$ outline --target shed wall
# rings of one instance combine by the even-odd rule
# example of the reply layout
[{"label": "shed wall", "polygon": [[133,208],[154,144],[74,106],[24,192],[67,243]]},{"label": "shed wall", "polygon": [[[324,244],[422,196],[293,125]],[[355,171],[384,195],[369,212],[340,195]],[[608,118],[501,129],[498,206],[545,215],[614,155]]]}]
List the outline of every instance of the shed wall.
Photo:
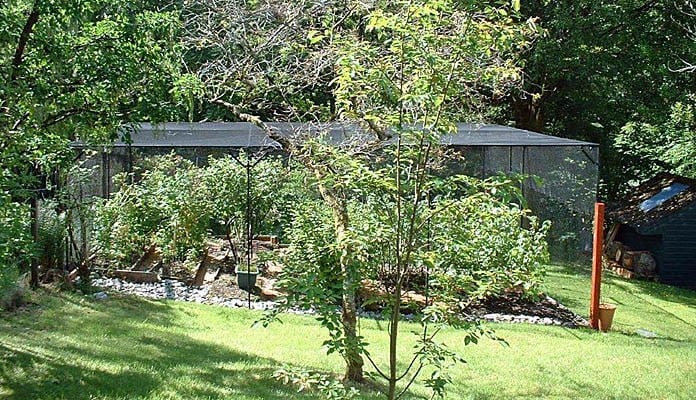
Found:
[{"label": "shed wall", "polygon": [[663,246],[661,254],[656,254],[658,265],[658,277],[659,281],[677,286],[696,289],[696,203],[691,204],[664,218],[655,224],[639,230],[641,234],[651,235],[662,234],[663,238]]}]

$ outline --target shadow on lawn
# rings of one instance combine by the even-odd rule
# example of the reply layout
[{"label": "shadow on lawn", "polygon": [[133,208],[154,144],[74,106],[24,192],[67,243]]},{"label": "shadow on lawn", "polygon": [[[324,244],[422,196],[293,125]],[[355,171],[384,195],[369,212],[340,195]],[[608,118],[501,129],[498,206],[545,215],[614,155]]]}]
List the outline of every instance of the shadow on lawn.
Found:
[{"label": "shadow on lawn", "polygon": [[[672,308],[669,304],[679,305],[691,310],[696,310],[696,292],[655,282],[637,279],[629,280],[619,277],[608,271],[603,271],[602,299],[618,305],[622,313],[628,307],[637,317],[651,321],[664,318],[668,318],[679,324],[683,324],[691,330],[696,330],[695,318],[691,318],[678,307]],[[589,307],[590,267],[574,265],[554,265],[549,269],[554,281],[551,295],[565,305],[585,316]],[[683,340],[678,338],[671,338],[678,342]]]},{"label": "shadow on lawn", "polygon": [[616,388],[607,383],[604,376],[583,375],[584,379],[579,379],[576,374],[563,369],[541,364],[535,364],[537,374],[532,379],[524,377],[524,384],[519,386],[503,387],[493,390],[489,384],[481,388],[474,385],[459,385],[456,392],[452,393],[454,398],[463,399],[489,400],[496,399],[528,399],[559,398],[576,399],[585,398],[615,400],[642,400],[646,396],[628,394],[624,392],[617,394]]},{"label": "shadow on lawn", "polygon": [[[637,291],[663,301],[673,302],[685,305],[691,307],[696,307],[696,291],[677,287],[657,282],[639,279],[628,280],[618,276],[610,271],[604,270],[602,276],[603,282],[620,287],[628,293]],[[588,293],[589,297],[589,292],[591,273],[589,266],[571,265],[554,265],[550,267],[550,271],[556,273],[566,276],[571,279],[579,279],[586,280]]]},{"label": "shadow on lawn", "polygon": [[638,296],[638,294],[643,294],[663,301],[681,304],[689,307],[696,308],[696,291],[676,287],[661,283],[636,279],[628,281],[614,275],[606,274],[606,280],[615,286],[621,287],[626,292],[639,298],[644,299],[642,296]]},{"label": "shadow on lawn", "polygon": [[[610,271],[604,270],[602,275],[603,285],[613,285],[608,290],[610,291],[617,287],[630,294],[642,293],[660,300],[682,304],[691,307],[696,307],[696,291],[676,287],[656,282],[638,279],[628,280],[615,275]],[[553,273],[563,275],[569,279],[579,280],[586,283],[588,299],[590,286],[591,272],[589,266],[567,265],[554,265],[549,269]],[[574,285],[569,282],[569,286]]]},{"label": "shadow on lawn", "polygon": [[[630,395],[624,392],[617,394],[616,389],[610,384],[606,384],[607,381],[603,375],[597,376],[585,375],[585,379],[579,380],[576,374],[569,373],[563,369],[551,368],[544,366],[538,366],[543,376],[552,376],[554,380],[558,380],[563,382],[564,389],[568,392],[573,393],[573,397],[580,398],[585,398],[589,397],[610,400],[638,400],[646,398],[641,395]],[[549,393],[543,393],[541,397],[550,397],[559,394]]]},{"label": "shadow on lawn", "polygon": [[[614,292],[619,291],[630,306],[639,303],[645,304],[646,308],[654,308],[656,314],[663,314],[678,321],[696,331],[696,325],[691,321],[686,320],[671,310],[662,306],[659,301],[679,304],[685,306],[689,309],[696,310],[696,292],[667,285],[654,282],[642,281],[631,281],[630,284],[621,278],[617,277],[611,277],[607,280],[611,285],[610,290]],[[616,299],[617,295],[613,295],[611,300],[623,305],[625,303]]]},{"label": "shadow on lawn", "polygon": [[[168,398],[238,398],[242,395],[252,398],[314,398],[310,395],[301,396],[294,387],[284,385],[270,377],[276,366],[274,360],[260,357],[220,345],[197,340],[171,331],[174,318],[169,304],[124,298],[110,305],[91,302],[81,302],[79,297],[63,296],[66,301],[80,307],[81,318],[71,318],[66,315],[60,326],[42,329],[39,321],[43,316],[33,316],[30,328],[23,328],[14,333],[7,342],[0,343],[0,398],[17,399],[39,399],[140,398],[157,395]],[[147,328],[143,324],[143,316],[147,319]]]}]

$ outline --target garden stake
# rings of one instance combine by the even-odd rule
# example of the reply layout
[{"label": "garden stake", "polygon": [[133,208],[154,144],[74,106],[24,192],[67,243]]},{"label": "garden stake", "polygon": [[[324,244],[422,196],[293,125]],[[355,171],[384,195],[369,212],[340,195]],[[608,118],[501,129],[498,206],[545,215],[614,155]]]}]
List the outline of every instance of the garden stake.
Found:
[{"label": "garden stake", "polygon": [[[251,166],[249,162],[247,162],[246,167],[247,182],[246,193],[246,204],[247,236],[247,273],[251,272],[250,266],[251,260],[251,253],[253,250],[253,230],[251,218],[252,218],[251,207]],[[251,309],[251,285],[249,285],[248,290],[248,308]]]},{"label": "garden stake", "polygon": [[595,206],[594,233],[593,242],[593,259],[591,281],[590,318],[590,326],[594,329],[599,329],[599,311],[601,284],[602,262],[603,233],[604,223],[604,215],[605,207],[604,203],[597,202]]},{"label": "garden stake", "polygon": [[[257,165],[270,153],[266,151],[256,153],[254,159],[248,155],[246,161],[242,162],[238,156],[233,154],[233,159],[246,169],[247,182],[246,189],[246,231],[247,235],[246,240],[246,260],[247,272],[251,271],[250,267],[253,248],[253,215],[251,205],[251,176],[252,178],[251,170]],[[249,288],[248,293],[248,308],[251,309],[251,294],[252,288]]]}]

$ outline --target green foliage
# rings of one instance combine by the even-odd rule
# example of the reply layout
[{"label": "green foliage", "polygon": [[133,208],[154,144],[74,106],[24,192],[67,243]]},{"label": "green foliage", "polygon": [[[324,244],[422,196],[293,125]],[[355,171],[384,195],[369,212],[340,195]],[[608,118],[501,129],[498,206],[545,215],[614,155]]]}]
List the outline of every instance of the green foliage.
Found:
[{"label": "green foliage", "polygon": [[[304,302],[303,308],[328,307],[319,314],[334,314],[335,305],[340,302],[342,281],[338,254],[335,247],[335,236],[331,211],[320,202],[315,201],[296,205],[293,214],[293,219],[287,236],[292,246],[283,260],[287,266],[283,271],[281,284],[288,289],[295,302]],[[338,325],[338,319],[331,324]]]},{"label": "green foliage", "polygon": [[[50,185],[48,177],[61,167],[69,167],[75,158],[68,144],[74,140],[103,144],[108,143],[118,135],[118,128],[129,123],[146,120],[158,121],[176,118],[179,112],[176,101],[168,94],[174,78],[180,74],[177,37],[180,24],[177,9],[158,1],[132,2],[123,0],[51,1],[0,1],[0,164],[0,193],[18,204],[37,198],[39,193]],[[28,253],[31,248],[16,248],[11,252]],[[27,246],[26,241],[15,241],[13,245]]]},{"label": "green foliage", "polygon": [[[57,192],[55,197],[57,202],[55,218],[64,226],[65,232],[64,236],[75,260],[64,260],[67,261],[74,261],[78,267],[87,265],[87,261],[91,256],[89,240],[93,227],[95,204],[102,200],[90,194],[94,192],[94,181],[99,165],[88,166],[97,155],[97,152],[88,150],[83,153],[83,159],[62,171],[61,178],[64,183]],[[81,284],[86,284],[87,275],[84,269]]]},{"label": "green foliage", "polygon": [[[69,161],[68,141],[79,138],[86,141],[107,142],[116,136],[116,128],[125,122],[169,118],[177,111],[166,99],[171,77],[178,74],[175,39],[179,24],[176,10],[166,11],[154,3],[94,0],[81,2],[4,2],[0,8],[4,23],[0,48],[0,105],[3,111],[0,115],[2,166],[13,172],[11,181],[23,179],[16,174],[29,174],[31,166],[49,171],[60,161]],[[22,42],[20,33],[27,29],[27,42]]]},{"label": "green foliage", "polygon": [[692,96],[689,103],[675,103],[670,110],[670,114],[660,121],[655,123],[641,122],[631,122],[625,125],[615,139],[615,148],[630,161],[630,175],[639,180],[645,180],[651,178],[655,173],[665,170],[690,177],[696,178],[696,96]]},{"label": "green foliage", "polygon": [[205,90],[205,98],[212,103],[204,106],[198,114],[200,119],[239,119],[239,113],[253,115],[267,121],[290,118],[294,120],[328,120],[334,115],[332,86],[334,53],[331,45],[335,32],[345,29],[359,29],[364,10],[364,6],[351,2],[320,2],[308,0],[288,1],[197,0],[185,3],[183,11],[185,58],[188,69],[194,71]]},{"label": "green foliage", "polygon": [[59,214],[56,210],[57,203],[51,201],[47,201],[41,203],[41,212],[39,218],[39,233],[37,243],[37,250],[40,255],[40,263],[43,267],[52,269],[63,265],[61,263],[64,259],[64,241],[66,237],[66,225],[65,214]]},{"label": "green foliage", "polygon": [[227,239],[230,243],[233,250],[233,257],[239,258],[239,252],[233,239],[243,239],[246,231],[246,173],[231,157],[217,159],[209,158],[209,167],[202,172],[203,185],[207,188],[207,205],[210,209],[213,225],[213,231],[220,226]]},{"label": "green foliage", "polygon": [[[693,31],[693,1],[643,0],[557,2],[542,0],[522,2],[521,13],[528,17],[535,17],[543,32],[525,58],[525,72],[527,76],[523,90],[517,91],[510,102],[517,126],[537,131],[545,131],[561,136],[599,143],[602,156],[600,173],[604,183],[602,196],[612,199],[620,198],[633,183],[665,168],[656,157],[645,158],[635,153],[647,151],[658,137],[647,126],[661,129],[671,108],[678,102],[685,102],[696,86],[696,74],[675,72],[685,63],[696,58]],[[629,137],[634,143],[623,143]],[[626,145],[634,148],[626,153]]]},{"label": "green foliage", "polygon": [[432,268],[435,292],[445,299],[455,299],[466,302],[500,295],[513,287],[526,293],[537,290],[543,276],[543,266],[548,260],[546,234],[550,225],[548,221],[542,224],[526,210],[504,201],[482,190],[477,194],[433,206],[440,211],[432,219],[430,230],[431,249],[423,256]]},{"label": "green foliage", "polygon": [[165,259],[170,260],[184,260],[190,250],[201,251],[210,225],[211,212],[200,170],[190,162],[172,154],[151,159],[150,169],[144,171],[139,182],[132,184],[123,183],[120,190],[98,207],[95,222],[95,240],[103,256],[123,264],[131,263],[147,248],[154,245],[160,248]]},{"label": "green foliage", "polygon": [[499,96],[520,80],[521,72],[516,62],[517,57],[529,44],[534,32],[534,24],[519,24],[512,15],[513,11],[484,2],[416,1],[382,4],[366,17],[365,35],[344,36],[339,50],[338,71],[336,79],[337,105],[342,115],[367,121],[383,127],[402,127],[406,124],[419,123],[428,128],[435,126],[442,133],[452,128],[447,122],[473,119],[483,100]]},{"label": "green foliage", "polygon": [[[501,294],[513,288],[528,293],[537,292],[544,270],[543,265],[548,259],[545,239],[549,223],[541,224],[524,209],[510,201],[521,196],[514,181],[497,178],[486,181],[465,177],[442,179],[431,176],[428,180],[437,194],[431,205],[418,208],[416,223],[428,225],[413,238],[411,273],[420,274],[426,267],[431,281],[429,294],[436,304],[422,311],[424,324],[467,326],[464,341],[474,343],[482,336],[495,337],[492,333],[475,324],[463,324],[460,308],[474,301]],[[296,206],[288,236],[291,245],[281,261],[285,264],[280,283],[289,294],[285,305],[314,310],[323,327],[329,331],[329,339],[323,344],[330,353],[335,351],[343,355],[349,345],[337,308],[346,289],[339,260],[342,254],[337,242],[331,210],[317,200]],[[374,181],[370,186],[363,181],[363,189],[349,201],[348,208],[351,224],[345,239],[350,250],[349,271],[357,276],[356,285],[366,278],[379,279],[390,290],[394,290],[393,272],[397,240],[392,213],[395,207],[392,194]],[[424,382],[437,393],[441,393],[447,380],[447,368],[460,358],[426,335],[415,354],[421,362],[429,364],[435,371]],[[355,345],[365,353],[370,347],[359,334]],[[383,310],[387,319],[392,314],[391,307]],[[277,311],[268,318],[277,318]],[[381,191],[370,191],[379,186]]]},{"label": "green foliage", "polygon": [[[319,201],[310,201],[306,203],[296,204],[293,211],[293,217],[288,233],[288,239],[291,245],[287,253],[282,257],[281,262],[285,265],[278,284],[288,293],[284,307],[299,307],[306,310],[315,310],[319,321],[328,330],[330,339],[323,343],[330,353],[337,352],[345,356],[346,342],[340,313],[335,312],[342,301],[344,278],[340,262],[341,250],[338,248],[331,210]],[[360,275],[360,266],[352,263],[350,270]],[[276,318],[280,308],[270,316],[270,318]]]},{"label": "green foliage", "polygon": [[356,398],[359,394],[358,390],[352,387],[346,387],[340,381],[328,374],[317,371],[313,371],[291,366],[286,366],[275,371],[273,377],[277,380],[283,382],[284,385],[291,384],[297,386],[299,392],[314,390],[320,393],[324,399],[331,400],[348,400]]},{"label": "green foliage", "polygon": [[[400,274],[422,267],[425,258],[429,258],[432,267],[446,262],[465,271],[478,263],[462,253],[457,260],[452,255],[474,237],[482,240],[471,245],[472,253],[484,251],[482,245],[514,242],[497,247],[502,255],[518,244],[511,256],[515,262],[525,260],[517,254],[527,251],[525,239],[514,243],[523,231],[518,223],[526,213],[495,200],[495,196],[482,197],[483,187],[460,196],[429,171],[438,169],[444,156],[439,148],[440,135],[452,131],[454,121],[470,117],[481,103],[506,91],[518,82],[521,72],[516,58],[529,44],[535,28],[531,21],[523,24],[517,23],[514,10],[477,3],[424,2],[397,3],[394,7],[377,8],[369,17],[366,30],[368,34],[361,38],[349,37],[342,45],[337,82],[338,105],[344,116],[358,117],[373,130],[392,130],[398,140],[397,145],[384,149],[388,162],[375,172],[373,211],[383,229],[375,229],[375,240],[380,241],[382,259],[380,263]],[[482,269],[511,268],[498,256],[481,265]],[[433,260],[452,242],[449,259]],[[510,185],[492,186],[488,189],[509,189]],[[531,254],[546,254],[543,246]],[[472,222],[468,225],[456,222],[462,218]],[[510,232],[510,236],[499,236],[502,231]],[[520,271],[528,270],[528,261]],[[543,240],[543,230],[536,241]],[[505,230],[517,224],[518,229]],[[438,231],[429,233],[426,227]],[[537,233],[535,224],[531,231]]]},{"label": "green foliage", "polygon": [[[29,211],[27,206],[12,202],[7,194],[0,192],[0,298],[3,298],[15,289],[19,275],[19,267],[30,258],[33,254],[34,247],[29,232]],[[2,302],[0,302],[0,307],[2,307]]]},{"label": "green foliage", "polygon": [[[454,287],[471,296],[483,287],[494,288],[493,282],[501,280],[501,289],[508,282],[524,279],[538,264],[539,254],[545,254],[545,246],[539,251],[530,247],[543,239],[545,231],[532,226],[532,240],[520,237],[521,229],[506,230],[520,223],[522,215],[502,202],[486,208],[480,205],[493,203],[493,196],[478,203],[468,204],[480,194],[481,188],[459,196],[456,190],[448,190],[432,172],[441,167],[444,156],[440,143],[441,135],[452,132],[457,121],[471,118],[483,104],[500,97],[519,82],[521,75],[518,55],[528,47],[535,32],[534,22],[519,23],[516,2],[493,3],[481,2],[418,1],[381,4],[369,12],[364,32],[341,36],[336,83],[337,106],[342,117],[357,119],[380,139],[394,138],[392,145],[384,148],[386,163],[374,169],[372,185],[366,189],[370,200],[368,207],[378,222],[362,240],[366,249],[375,242],[379,243],[375,251],[366,251],[364,262],[387,278],[384,283],[388,293],[388,305],[385,313],[389,321],[389,368],[377,372],[388,381],[387,399],[398,399],[397,384],[403,380],[401,391],[407,390],[426,364],[438,371],[426,382],[440,396],[448,380],[444,373],[446,353],[430,339],[426,341],[429,320],[423,320],[423,342],[406,368],[398,373],[396,346],[403,294],[413,277],[423,273],[439,276],[449,273],[459,279]],[[454,304],[452,292],[441,291],[438,299],[447,304]],[[479,266],[475,261],[479,257],[492,256],[490,262]],[[500,265],[506,261],[524,262],[526,256],[529,261],[519,266]],[[470,255],[477,255],[468,259],[463,247],[470,243]],[[513,252],[509,260],[502,257],[506,252]],[[457,317],[443,321],[456,323]],[[445,312],[440,317],[448,317],[454,314]]]},{"label": "green foliage", "polygon": [[[126,183],[132,177],[121,175],[121,189],[97,207],[94,238],[96,247],[104,258],[117,260],[120,264],[129,264],[142,254],[144,250],[152,246],[158,247],[166,260],[194,260],[203,249],[206,237],[221,227],[234,246],[235,256],[237,243],[243,243],[246,237],[246,206],[247,174],[243,165],[249,160],[243,152],[237,161],[230,156],[219,158],[210,158],[207,166],[201,168],[173,153],[165,156],[156,156],[145,161],[137,181],[133,183]],[[281,211],[296,197],[302,197],[301,186],[293,184],[300,176],[296,173],[287,175],[281,159],[272,157],[258,162],[252,170],[251,215],[254,222],[253,230],[256,234],[270,230],[281,231],[283,217]],[[299,192],[290,192],[290,188]]]},{"label": "green foliage", "polygon": [[242,263],[238,264],[234,271],[237,273],[247,273],[254,274],[259,272],[259,270],[258,265],[252,262],[248,267],[247,267],[246,263]]},{"label": "green foliage", "polygon": [[281,157],[269,156],[259,160],[241,151],[236,160],[231,156],[216,158],[209,158],[207,167],[202,169],[202,177],[207,193],[215,223],[223,226],[226,233],[237,239],[245,238],[247,203],[246,205],[247,177],[246,164],[251,165],[251,195],[250,202],[254,233],[273,233],[282,235],[285,222],[289,220],[287,209],[291,208],[293,203],[306,195],[307,191],[303,187],[304,173],[294,165],[285,165]]},{"label": "green foliage", "polygon": [[29,211],[27,206],[11,202],[9,196],[3,194],[0,198],[0,226],[3,226],[0,230],[0,266],[4,269],[20,265],[22,261],[30,257],[32,254],[26,250],[31,250],[31,239],[28,234],[28,222]]},{"label": "green foliage", "polygon": [[184,105],[188,111],[188,117],[189,121],[193,121],[196,102],[199,98],[203,96],[205,89],[203,86],[201,81],[191,74],[182,74],[175,81],[171,92],[175,100]]}]

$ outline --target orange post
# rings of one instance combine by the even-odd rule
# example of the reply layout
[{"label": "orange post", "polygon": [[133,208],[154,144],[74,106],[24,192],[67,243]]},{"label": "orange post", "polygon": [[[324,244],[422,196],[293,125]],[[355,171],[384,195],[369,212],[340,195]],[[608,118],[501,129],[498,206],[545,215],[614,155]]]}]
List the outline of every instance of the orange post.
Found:
[{"label": "orange post", "polygon": [[604,203],[595,203],[594,233],[593,240],[593,253],[591,283],[590,314],[590,324],[593,329],[599,329],[599,310],[602,267],[603,240],[604,232],[604,217],[605,207]]}]

